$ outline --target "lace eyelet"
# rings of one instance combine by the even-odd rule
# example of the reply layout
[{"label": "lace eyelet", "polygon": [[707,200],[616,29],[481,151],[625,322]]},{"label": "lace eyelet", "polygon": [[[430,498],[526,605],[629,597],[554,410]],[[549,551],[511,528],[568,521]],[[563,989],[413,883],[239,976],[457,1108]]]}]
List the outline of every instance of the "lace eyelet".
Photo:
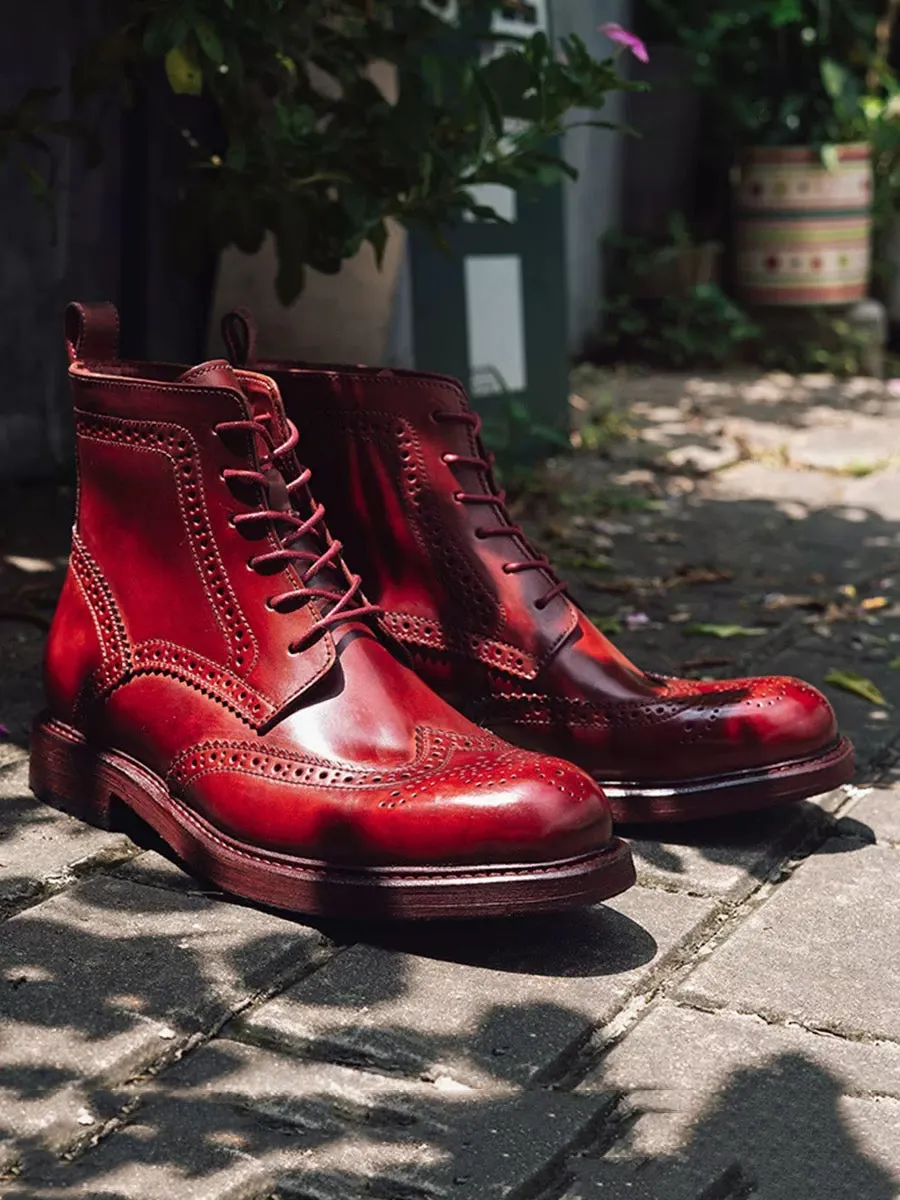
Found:
[{"label": "lace eyelet", "polygon": [[509,569],[510,565],[506,563],[502,565],[502,570],[504,574],[508,575],[514,573]]},{"label": "lace eyelet", "polygon": [[543,599],[539,599],[534,602],[534,606],[536,610],[540,611],[544,611],[547,606],[547,602]]},{"label": "lace eyelet", "polygon": [[460,491],[455,491],[453,494],[453,499],[457,504],[461,504],[464,493]]},{"label": "lace eyelet", "polygon": [[273,604],[271,597],[266,597],[265,602],[265,606],[268,611],[273,612],[278,612],[278,611]]},{"label": "lace eyelet", "polygon": [[484,527],[477,527],[474,531],[474,536],[480,540],[484,540],[486,535]]},{"label": "lace eyelet", "polygon": [[256,564],[256,560],[255,556],[251,556],[251,557],[247,559],[245,564],[247,568],[255,573],[257,569]]},{"label": "lace eyelet", "polygon": [[441,418],[443,414],[443,410],[432,410],[430,414],[430,420],[434,423],[440,423]]}]

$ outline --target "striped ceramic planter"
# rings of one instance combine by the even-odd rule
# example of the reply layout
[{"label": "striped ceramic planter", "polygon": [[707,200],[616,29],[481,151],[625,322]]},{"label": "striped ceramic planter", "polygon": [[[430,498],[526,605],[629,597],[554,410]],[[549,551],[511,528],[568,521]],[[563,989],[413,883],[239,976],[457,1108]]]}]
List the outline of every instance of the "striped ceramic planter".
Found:
[{"label": "striped ceramic planter", "polygon": [[784,306],[843,304],[859,300],[867,294],[870,266],[872,172],[868,144],[844,144],[836,147],[837,163],[831,170],[823,165],[818,151],[810,147],[752,147],[743,152],[736,202],[736,283],[741,299],[750,304]]}]

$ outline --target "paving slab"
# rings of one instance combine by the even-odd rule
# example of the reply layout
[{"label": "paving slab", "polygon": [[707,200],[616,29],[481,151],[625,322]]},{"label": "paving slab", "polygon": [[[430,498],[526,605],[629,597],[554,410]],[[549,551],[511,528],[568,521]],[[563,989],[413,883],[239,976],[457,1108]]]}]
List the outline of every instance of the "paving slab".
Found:
[{"label": "paving slab", "polygon": [[[846,491],[846,502],[878,513],[884,518],[893,522],[900,521],[900,466],[892,465],[884,470],[849,482]],[[900,437],[893,442],[891,447],[895,455],[900,442]]]},{"label": "paving slab", "polygon": [[199,1030],[208,1029],[281,976],[292,978],[331,950],[322,935],[299,924],[253,908],[98,877],[81,884],[5,922],[0,941],[0,1163],[41,1144],[63,1145],[106,1117],[118,1101],[109,1091],[135,1072],[173,1052]]},{"label": "paving slab", "polygon": [[805,837],[829,827],[831,811],[846,799],[843,791],[839,790],[809,802],[788,805],[781,808],[711,821],[697,822],[678,828],[662,826],[624,829],[635,856],[639,881],[737,901],[745,897],[768,876],[787,850]]},{"label": "paving slab", "polygon": [[830,1030],[843,1036],[900,1040],[900,895],[897,851],[848,838],[828,840],[820,852],[812,856],[691,973],[678,993],[681,998],[701,1006],[757,1013],[775,1020],[794,1020],[808,1027]]},{"label": "paving slab", "polygon": [[114,861],[132,852],[131,842],[122,835],[99,830],[37,802],[29,788],[27,760],[23,759],[0,769],[0,910],[18,905],[39,894],[48,886],[60,887],[91,866]]},{"label": "paving slab", "polygon": [[223,1039],[208,1045],[165,1074],[147,1094],[134,1120],[75,1162],[42,1172],[9,1196],[33,1199],[61,1196],[115,1197],[119,1200],[220,1200],[277,1195],[316,1200],[342,1200],[375,1195],[405,1200],[452,1195],[457,1200],[501,1200],[522,1195],[529,1186],[563,1172],[565,1156],[590,1136],[609,1107],[610,1098],[597,1094],[574,1096],[546,1090],[523,1091],[498,1080],[485,1089],[383,1076],[340,1066],[309,1063]]},{"label": "paving slab", "polygon": [[319,972],[239,1019],[239,1035],[312,1056],[412,1074],[444,1075],[473,1086],[498,1077],[525,1084],[582,1045],[595,1026],[607,1022],[636,990],[645,985],[716,910],[713,901],[637,887],[608,905],[552,918],[416,931],[393,939],[393,945],[359,944],[346,951]]},{"label": "paving slab", "polygon": [[900,847],[900,784],[892,787],[875,787],[867,791],[858,802],[849,810],[845,819],[838,824],[839,831],[851,836],[856,832],[870,831],[878,842],[895,847]]},{"label": "paving slab", "polygon": [[154,850],[146,850],[112,869],[110,873],[117,878],[128,880],[143,886],[156,887],[226,899],[226,894],[208,880],[193,874],[174,857]]},{"label": "paving slab", "polygon": [[662,1000],[612,1049],[579,1090],[619,1094],[619,1107],[607,1123],[598,1149],[575,1162],[577,1181],[566,1193],[566,1200],[736,1200],[737,1196],[764,1200],[894,1200],[900,1192],[900,1046],[890,1043],[858,1043],[789,1026],[770,1026],[757,1017],[694,1011]]},{"label": "paving slab", "polygon": [[788,442],[790,459],[793,464],[824,471],[873,471],[884,468],[896,455],[900,440],[900,419],[881,416],[870,417],[855,413],[846,420],[829,426],[823,425],[792,432]]}]

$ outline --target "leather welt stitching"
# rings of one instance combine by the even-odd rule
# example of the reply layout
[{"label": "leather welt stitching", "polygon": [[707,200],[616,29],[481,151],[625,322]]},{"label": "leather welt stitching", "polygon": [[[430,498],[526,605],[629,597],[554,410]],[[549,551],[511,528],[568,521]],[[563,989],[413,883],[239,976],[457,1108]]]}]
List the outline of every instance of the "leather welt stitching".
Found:
[{"label": "leather welt stitching", "polygon": [[205,501],[199,452],[190,432],[175,424],[102,417],[76,410],[76,428],[79,436],[140,451],[161,453],[171,461],[180,511],[197,571],[215,620],[223,635],[229,665],[242,674],[250,674],[258,659],[260,649],[243,614],[222,562],[211,527]]}]

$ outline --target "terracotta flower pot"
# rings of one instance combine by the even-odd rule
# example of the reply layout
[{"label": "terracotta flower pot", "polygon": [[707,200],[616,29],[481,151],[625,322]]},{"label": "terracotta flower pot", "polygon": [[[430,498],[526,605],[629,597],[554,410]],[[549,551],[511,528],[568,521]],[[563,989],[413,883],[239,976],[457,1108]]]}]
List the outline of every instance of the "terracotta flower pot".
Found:
[{"label": "terracotta flower pot", "polygon": [[742,153],[736,199],[736,286],[741,299],[749,304],[780,306],[847,304],[866,296],[870,271],[872,174],[869,145],[860,143],[836,146],[837,164],[829,170],[814,147],[750,147]]}]

